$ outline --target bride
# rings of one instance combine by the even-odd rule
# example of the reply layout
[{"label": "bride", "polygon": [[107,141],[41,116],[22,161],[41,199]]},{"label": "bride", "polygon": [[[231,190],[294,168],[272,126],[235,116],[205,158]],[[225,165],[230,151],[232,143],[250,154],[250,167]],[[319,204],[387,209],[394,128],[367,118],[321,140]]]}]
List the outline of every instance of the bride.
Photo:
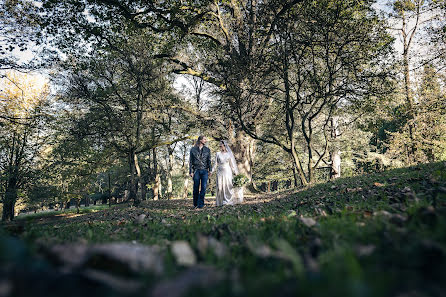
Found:
[{"label": "bride", "polygon": [[220,141],[220,152],[217,152],[216,155],[215,160],[211,174],[212,174],[216,171],[217,172],[216,181],[216,206],[228,205],[232,205],[236,203],[234,197],[232,180],[233,178],[233,172],[238,175],[238,170],[234,156],[231,150],[225,141]]}]

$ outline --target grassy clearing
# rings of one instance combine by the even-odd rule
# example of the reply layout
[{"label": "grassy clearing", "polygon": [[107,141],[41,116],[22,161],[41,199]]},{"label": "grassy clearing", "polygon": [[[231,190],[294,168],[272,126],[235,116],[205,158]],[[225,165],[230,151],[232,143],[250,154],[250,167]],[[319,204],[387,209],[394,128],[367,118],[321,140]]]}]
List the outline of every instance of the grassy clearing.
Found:
[{"label": "grassy clearing", "polygon": [[[170,278],[180,274],[186,268],[177,265],[169,247],[173,241],[184,240],[190,244],[197,256],[199,264],[212,266],[225,273],[225,279],[219,284],[190,291],[190,296],[195,296],[200,292],[212,296],[238,295],[243,296],[293,296],[297,294],[316,296],[444,296],[446,280],[445,267],[446,261],[446,163],[437,163],[350,178],[346,178],[315,186],[306,190],[250,198],[242,205],[217,208],[209,198],[204,211],[191,210],[191,200],[150,201],[139,207],[128,207],[122,206],[53,219],[31,216],[19,222],[24,224],[19,236],[32,246],[77,242],[99,243],[127,241],[160,246],[167,266],[165,278]],[[207,249],[202,247],[203,237],[219,243]],[[148,286],[153,285],[153,279],[147,280]],[[146,215],[145,220],[138,220],[142,214]]]},{"label": "grassy clearing", "polygon": [[[107,205],[92,205],[87,207],[80,207],[78,212],[76,208],[72,208],[65,210],[60,211],[56,210],[41,212],[21,214],[15,218],[16,221],[27,220],[31,221],[37,219],[53,217],[58,217],[58,216],[62,217],[71,216],[77,214],[83,214],[96,212],[102,210],[108,209],[110,207]],[[113,204],[112,207],[116,207]]]}]

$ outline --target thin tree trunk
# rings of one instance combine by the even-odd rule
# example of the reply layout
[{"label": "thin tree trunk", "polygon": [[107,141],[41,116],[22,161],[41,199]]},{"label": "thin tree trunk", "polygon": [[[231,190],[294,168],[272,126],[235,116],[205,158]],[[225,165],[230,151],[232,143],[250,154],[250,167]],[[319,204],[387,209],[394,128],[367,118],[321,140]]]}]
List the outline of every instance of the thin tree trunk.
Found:
[{"label": "thin tree trunk", "polygon": [[14,219],[15,205],[15,204],[17,200],[17,191],[16,182],[13,180],[9,180],[7,188],[4,197],[3,208],[2,221],[11,221]]},{"label": "thin tree trunk", "polygon": [[141,170],[139,165],[138,158],[136,153],[134,153],[133,157],[135,170],[136,172],[136,186],[135,201],[134,199],[135,205],[139,205],[142,199],[141,197],[142,195],[142,189],[141,174]]},{"label": "thin tree trunk", "polygon": [[[308,183],[304,173],[302,165],[295,148],[295,141],[293,131],[294,133],[295,122],[293,110],[291,107],[291,100],[289,78],[288,56],[286,50],[283,56],[283,62],[284,67],[283,72],[283,78],[285,90],[285,94],[286,108],[285,112],[286,114],[286,126],[288,139],[290,143],[290,148],[288,152],[291,156],[294,162],[294,165],[296,169],[302,185],[306,186]],[[304,120],[302,123],[302,129],[305,134],[304,124]]]},{"label": "thin tree trunk", "polygon": [[174,149],[170,146],[168,146],[168,163],[167,168],[167,198],[170,200],[172,198],[173,194],[172,175],[173,167],[173,155]]},{"label": "thin tree trunk", "polygon": [[330,179],[335,179],[341,177],[341,164],[340,151],[336,143],[336,139],[337,139],[339,135],[338,124],[338,119],[335,115],[330,119],[331,123],[331,132],[332,146],[330,154],[331,166],[330,175]]},{"label": "thin tree trunk", "polygon": [[160,195],[160,187],[158,171],[157,165],[157,161],[156,148],[153,148],[153,169],[154,179],[153,194],[153,198],[154,200],[158,200]]},{"label": "thin tree trunk", "polygon": [[140,185],[141,191],[141,201],[143,200],[147,200],[147,178],[143,177],[142,176],[140,180],[141,182],[141,187]]},{"label": "thin tree trunk", "polygon": [[303,186],[307,186],[308,184],[308,182],[306,178],[303,170],[302,165],[295,149],[295,147],[294,140],[292,140],[291,148],[291,152],[290,153],[292,158],[294,162],[294,165],[297,170],[297,175],[299,178]]},{"label": "thin tree trunk", "polygon": [[26,134],[23,135],[23,142],[19,145],[19,136],[14,132],[13,142],[10,148],[10,152],[8,164],[7,168],[7,180],[5,192],[3,199],[3,206],[2,221],[12,221],[14,218],[15,210],[15,206],[17,199],[18,195],[19,177],[19,170],[23,154],[26,141]]},{"label": "thin tree trunk", "polygon": [[424,1],[420,1],[415,3],[415,23],[411,29],[408,28],[409,24],[409,18],[406,14],[406,10],[402,10],[400,13],[402,21],[402,25],[401,32],[403,40],[403,50],[404,82],[406,102],[407,108],[408,110],[407,114],[408,120],[410,145],[409,146],[409,156],[410,162],[416,161],[416,156],[415,156],[417,148],[415,136],[415,130],[416,126],[415,121],[416,113],[413,96],[411,89],[410,73],[409,60],[409,53],[412,41],[417,30],[419,24],[420,18],[420,11]]},{"label": "thin tree trunk", "polygon": [[110,173],[108,173],[108,203],[110,208],[111,206],[111,199],[112,201],[111,196],[111,180]]},{"label": "thin tree trunk", "polygon": [[259,192],[255,183],[252,174],[253,176],[254,163],[256,147],[256,140],[251,138],[249,142],[248,152],[248,156],[250,169],[249,175],[250,174],[249,178],[250,180],[250,186],[249,188],[251,192]]},{"label": "thin tree trunk", "polygon": [[415,161],[416,144],[414,135],[415,133],[415,128],[414,121],[415,119],[414,104],[412,96],[410,78],[410,73],[408,57],[408,49],[409,48],[405,49],[403,54],[404,74],[405,92],[408,111],[408,124],[409,130],[410,148],[409,152],[411,161]]},{"label": "thin tree trunk", "polygon": [[183,184],[183,197],[181,198],[186,199],[188,195],[188,188],[189,180],[189,176],[185,176],[185,178]]},{"label": "thin tree trunk", "polygon": [[294,187],[297,188],[298,186],[298,182],[299,178],[296,171],[296,169],[293,165],[292,172],[293,170],[294,185]]},{"label": "thin tree trunk", "polygon": [[89,194],[85,194],[84,196],[85,202],[85,207],[89,207],[90,205],[90,199],[88,195]]},{"label": "thin tree trunk", "polygon": [[188,168],[188,164],[186,160],[187,152],[188,152],[186,144],[185,144],[183,148],[182,164],[182,168],[183,178],[184,178],[183,183],[182,198],[185,199],[187,198],[188,194],[188,186],[190,177],[189,174]]},{"label": "thin tree trunk", "polygon": [[137,182],[136,178],[137,174],[136,173],[136,169],[134,165],[134,152],[130,152],[128,157],[128,161],[130,172],[130,182],[128,191],[128,195],[125,195],[125,199],[126,201],[133,200],[131,199],[136,200],[137,186]]}]

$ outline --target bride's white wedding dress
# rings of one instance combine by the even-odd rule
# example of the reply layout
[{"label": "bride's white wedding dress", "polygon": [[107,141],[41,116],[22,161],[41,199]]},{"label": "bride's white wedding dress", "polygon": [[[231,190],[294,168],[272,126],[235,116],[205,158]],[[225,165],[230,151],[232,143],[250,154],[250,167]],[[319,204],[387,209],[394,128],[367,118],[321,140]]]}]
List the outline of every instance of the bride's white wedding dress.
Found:
[{"label": "bride's white wedding dress", "polygon": [[216,172],[216,206],[231,205],[235,204],[233,192],[233,186],[232,182],[233,176],[233,172],[237,172],[236,165],[231,161],[231,157],[229,153],[225,152],[217,152],[212,172]]}]

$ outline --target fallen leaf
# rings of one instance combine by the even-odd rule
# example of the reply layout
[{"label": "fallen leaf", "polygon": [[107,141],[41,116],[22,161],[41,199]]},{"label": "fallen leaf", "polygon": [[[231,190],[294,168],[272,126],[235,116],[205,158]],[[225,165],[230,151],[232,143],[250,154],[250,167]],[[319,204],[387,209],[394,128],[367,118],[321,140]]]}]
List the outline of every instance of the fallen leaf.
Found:
[{"label": "fallen leaf", "polygon": [[297,214],[295,210],[290,210],[287,215],[288,218],[289,216],[289,218],[297,216]]},{"label": "fallen leaf", "polygon": [[317,222],[312,218],[301,217],[300,220],[302,223],[308,227],[312,227],[312,226],[316,225]]},{"label": "fallen leaf", "polygon": [[363,217],[370,217],[374,214],[370,211],[366,211],[368,210],[364,211],[363,215],[365,216]]},{"label": "fallen leaf", "polygon": [[412,192],[412,189],[410,187],[406,187],[402,189],[401,192],[405,193],[410,192]]},{"label": "fallen leaf", "polygon": [[391,217],[391,213],[388,213],[390,212],[383,210],[379,210],[381,211],[377,211],[372,214],[375,216],[382,216]]},{"label": "fallen leaf", "polygon": [[145,217],[146,219],[146,214],[142,214],[138,216],[136,221],[137,221],[138,224],[143,224]]},{"label": "fallen leaf", "polygon": [[186,266],[196,265],[196,257],[193,251],[188,242],[184,241],[176,241],[172,243],[171,250],[175,257],[178,264]]},{"label": "fallen leaf", "polygon": [[376,248],[376,246],[371,244],[367,245],[360,245],[356,246],[356,252],[358,255],[359,256],[368,256],[372,254]]}]

